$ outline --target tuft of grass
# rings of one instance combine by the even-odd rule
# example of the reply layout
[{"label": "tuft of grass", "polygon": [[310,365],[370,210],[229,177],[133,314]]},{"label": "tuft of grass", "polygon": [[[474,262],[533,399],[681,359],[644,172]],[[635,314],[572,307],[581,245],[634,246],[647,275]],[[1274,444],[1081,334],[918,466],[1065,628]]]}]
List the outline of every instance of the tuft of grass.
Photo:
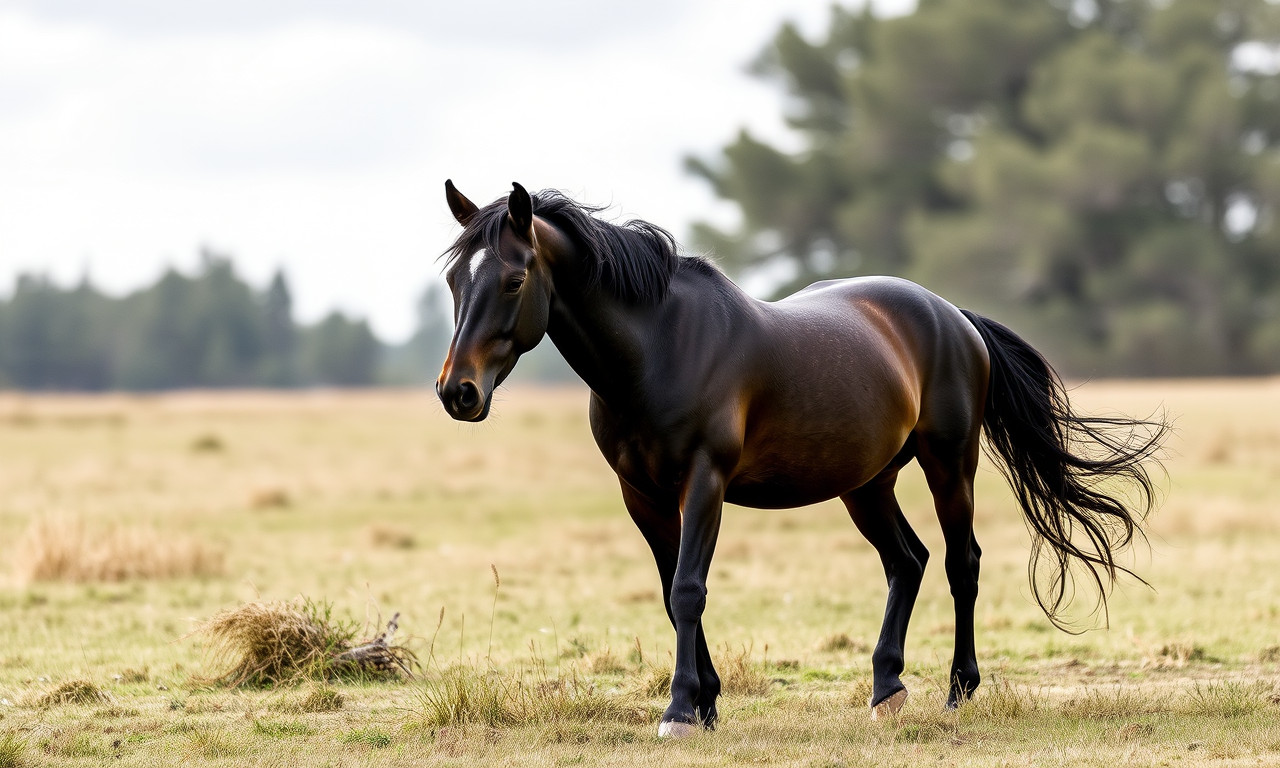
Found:
[{"label": "tuft of grass", "polygon": [[530,673],[505,674],[496,670],[483,671],[460,665],[425,679],[421,692],[421,706],[426,723],[435,727],[477,725],[492,727],[509,727],[560,722],[598,722],[645,723],[651,719],[649,709],[633,695],[624,692],[603,693],[593,684],[574,677],[553,679]]},{"label": "tuft of grass", "polygon": [[344,744],[353,745],[363,745],[375,749],[380,749],[388,747],[393,743],[392,737],[383,730],[376,728],[363,728],[350,731],[343,735],[341,740]]},{"label": "tuft of grass", "polygon": [[162,533],[150,527],[108,527],[103,530],[89,530],[81,520],[63,516],[45,516],[33,520],[21,538],[13,558],[15,575],[25,583],[44,581],[84,582],[218,576],[224,572],[224,554],[193,537]]},{"label": "tuft of grass", "polygon": [[143,667],[139,669],[135,668],[127,668],[123,670],[114,678],[119,682],[125,684],[136,684],[148,682],[150,678],[149,668]]},{"label": "tuft of grass", "polygon": [[401,672],[417,661],[413,653],[405,647],[385,644],[374,647],[368,644],[355,649],[365,651],[357,657],[345,655],[355,647],[356,623],[335,618],[330,603],[300,598],[289,602],[253,602],[219,613],[196,631],[210,638],[209,654],[211,663],[225,670],[200,682],[235,687],[256,687],[290,684],[305,680],[343,679],[364,681],[400,679]]},{"label": "tuft of grass", "polygon": [[263,487],[253,491],[249,497],[248,504],[250,509],[259,511],[288,508],[292,506],[292,500],[287,491],[277,487]]},{"label": "tuft of grass", "polygon": [[103,691],[91,682],[84,680],[73,680],[61,684],[36,698],[34,705],[43,708],[72,704],[78,705],[97,704],[111,701],[109,695]]},{"label": "tuft of grass", "polygon": [[225,451],[225,445],[222,439],[215,433],[208,432],[201,434],[194,438],[190,444],[190,450],[194,453],[219,453]]},{"label": "tuft of grass", "polygon": [[670,696],[670,686],[673,674],[673,668],[668,666],[651,666],[646,668],[635,687],[635,692],[640,696],[647,699],[655,699],[666,698]]},{"label": "tuft of grass", "polygon": [[629,668],[619,657],[615,655],[609,647],[605,648],[589,656],[587,662],[587,668],[590,673],[599,675],[620,674],[627,672]]},{"label": "tuft of grass", "polygon": [[1162,713],[1169,710],[1166,698],[1154,698],[1135,687],[1117,686],[1113,688],[1089,688],[1063,702],[1058,709],[1064,717],[1093,720],[1126,720],[1136,716]]},{"label": "tuft of grass", "polygon": [[385,523],[374,523],[367,527],[366,536],[371,546],[378,548],[400,549],[405,550],[414,548],[416,541],[412,531],[406,528]]},{"label": "tuft of grass", "polygon": [[311,727],[299,721],[266,721],[255,719],[253,723],[253,733],[276,739],[282,739],[310,735],[315,732]]},{"label": "tuft of grass", "polygon": [[27,743],[12,732],[6,732],[0,738],[0,768],[24,768],[27,764],[25,757],[27,749]]},{"label": "tuft of grass", "polygon": [[749,651],[745,648],[738,652],[730,652],[726,647],[726,655],[715,661],[715,666],[721,680],[721,691],[723,695],[750,696],[763,696],[768,694],[772,686],[771,678],[766,674],[764,665],[749,660]]},{"label": "tuft of grass", "polygon": [[1005,680],[998,680],[981,688],[973,700],[966,704],[967,714],[976,714],[998,720],[1015,720],[1024,718],[1040,710],[1042,705],[1041,696],[1026,686],[1016,686]]},{"label": "tuft of grass", "polygon": [[1223,718],[1232,718],[1241,717],[1269,709],[1272,705],[1271,698],[1276,690],[1269,684],[1260,682],[1248,683],[1232,681],[1203,685],[1197,682],[1188,695],[1192,713]]},{"label": "tuft of grass", "polygon": [[868,651],[870,647],[864,642],[852,639],[847,633],[838,633],[825,638],[818,644],[817,649],[821,652],[825,652],[829,653],[847,651],[861,653]]},{"label": "tuft of grass", "polygon": [[188,750],[194,756],[215,760],[235,757],[237,753],[236,745],[225,732],[196,728],[187,733]]},{"label": "tuft of grass", "polygon": [[343,694],[328,686],[321,685],[313,688],[305,695],[299,699],[287,702],[276,708],[280,711],[299,714],[329,712],[337,711],[343,708],[345,700]]},{"label": "tuft of grass", "polygon": [[1188,663],[1211,660],[1203,646],[1189,642],[1168,642],[1155,651],[1144,654],[1143,664],[1148,668],[1161,669],[1183,669]]},{"label": "tuft of grass", "polygon": [[229,686],[267,686],[294,682],[300,679],[322,679],[327,676],[328,663],[333,656],[349,647],[355,633],[354,626],[330,620],[331,607],[306,600],[296,600],[288,602],[251,602],[218,614],[198,630],[211,639],[209,654],[214,665],[225,670],[211,677],[208,682]]}]

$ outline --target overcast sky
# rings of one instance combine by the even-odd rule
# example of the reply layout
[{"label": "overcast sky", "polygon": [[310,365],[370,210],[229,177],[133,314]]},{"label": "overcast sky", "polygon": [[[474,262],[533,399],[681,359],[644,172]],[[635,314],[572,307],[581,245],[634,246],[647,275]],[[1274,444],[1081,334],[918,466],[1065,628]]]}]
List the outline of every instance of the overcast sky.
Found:
[{"label": "overcast sky", "polygon": [[[443,199],[445,177],[480,204],[506,193],[514,179],[532,190],[557,187],[582,201],[615,205],[613,215],[646,218],[683,236],[694,218],[730,219],[734,211],[681,169],[685,153],[712,154],[745,125],[761,136],[785,142],[780,88],[745,75],[744,69],[785,18],[814,33],[825,28],[831,0],[646,0],[642,2],[478,0],[311,0],[0,0],[0,291],[8,295],[17,272],[43,272],[68,285],[87,271],[98,286],[117,294],[151,283],[168,264],[191,270],[201,244],[234,256],[242,275],[260,287],[281,266],[291,281],[298,316],[309,322],[335,307],[369,318],[382,338],[399,342],[412,332],[415,297],[440,273],[435,257],[457,233]],[[878,5],[893,11],[902,1]]]}]

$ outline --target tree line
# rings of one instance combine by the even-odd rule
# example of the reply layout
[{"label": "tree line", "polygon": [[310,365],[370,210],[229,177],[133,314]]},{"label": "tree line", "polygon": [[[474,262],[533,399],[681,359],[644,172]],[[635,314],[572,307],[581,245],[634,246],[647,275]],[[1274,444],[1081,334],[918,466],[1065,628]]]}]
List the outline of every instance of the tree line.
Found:
[{"label": "tree line", "polygon": [[[265,288],[254,288],[236,272],[232,258],[205,250],[193,275],[169,269],[153,284],[117,299],[100,291],[87,279],[67,289],[40,275],[20,275],[8,300],[0,299],[0,388],[36,391],[148,391],[190,388],[249,388],[431,386],[445,357],[452,331],[451,298],[442,284],[429,284],[417,302],[417,330],[407,342],[391,345],[378,339],[365,320],[334,311],[315,323],[303,324],[294,319],[292,293],[284,273],[277,271]],[[519,378],[555,382],[574,376],[550,344],[543,344],[522,360]]]},{"label": "tree line", "polygon": [[[421,371],[408,364],[412,351],[381,344],[365,321],[334,311],[315,324],[299,324],[293,317],[292,296],[284,274],[277,272],[265,289],[255,289],[237,274],[230,258],[204,251],[197,273],[188,276],[170,268],[152,285],[118,299],[100,292],[86,279],[73,288],[62,288],[41,275],[19,275],[9,300],[0,302],[0,386],[28,390],[155,390],[179,388],[362,386],[408,380]],[[417,336],[403,347],[420,346],[427,355],[436,351],[426,339]]]},{"label": "tree line", "polygon": [[810,37],[785,24],[752,67],[787,92],[795,148],[780,149],[743,131],[715,156],[688,158],[686,167],[742,212],[736,226],[694,225],[693,242],[737,274],[773,274],[780,295],[823,277],[890,273],[914,279],[955,302],[1000,319],[1024,333],[1073,375],[1214,375],[1280,373],[1280,3],[1255,0],[921,0],[913,14],[888,19],[835,7],[826,33]]}]

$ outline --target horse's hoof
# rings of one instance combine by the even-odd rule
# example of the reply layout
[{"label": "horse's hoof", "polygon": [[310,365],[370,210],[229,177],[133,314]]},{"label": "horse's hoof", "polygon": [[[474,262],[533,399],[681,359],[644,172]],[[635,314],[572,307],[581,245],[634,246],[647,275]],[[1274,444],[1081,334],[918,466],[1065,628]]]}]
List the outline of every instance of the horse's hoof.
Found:
[{"label": "horse's hoof", "polygon": [[683,738],[697,733],[700,729],[698,726],[684,722],[674,721],[667,721],[660,723],[658,730],[658,738]]},{"label": "horse's hoof", "polygon": [[872,706],[871,711],[871,717],[872,721],[886,719],[897,715],[901,710],[908,696],[908,691],[902,688],[879,703]]}]

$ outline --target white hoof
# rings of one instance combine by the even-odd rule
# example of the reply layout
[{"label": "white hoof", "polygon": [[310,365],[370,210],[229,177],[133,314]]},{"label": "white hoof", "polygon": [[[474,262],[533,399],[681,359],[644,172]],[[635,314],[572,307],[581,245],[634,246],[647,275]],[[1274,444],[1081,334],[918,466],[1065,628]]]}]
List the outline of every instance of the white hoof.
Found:
[{"label": "white hoof", "polygon": [[697,733],[700,729],[697,725],[675,721],[661,722],[658,729],[658,738],[683,738]]},{"label": "white hoof", "polygon": [[873,706],[871,712],[871,720],[876,720],[887,719],[898,714],[901,710],[908,696],[907,690],[902,689],[892,695],[880,703]]}]

